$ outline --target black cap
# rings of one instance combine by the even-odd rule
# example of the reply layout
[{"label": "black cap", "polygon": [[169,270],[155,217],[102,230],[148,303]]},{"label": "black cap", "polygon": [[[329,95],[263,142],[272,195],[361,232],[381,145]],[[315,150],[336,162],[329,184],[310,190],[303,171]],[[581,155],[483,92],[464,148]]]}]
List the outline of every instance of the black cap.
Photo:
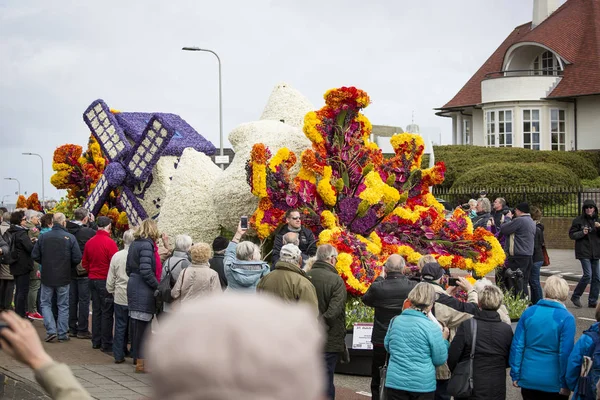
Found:
[{"label": "black cap", "polygon": [[444,273],[443,269],[439,263],[435,262],[431,262],[424,265],[421,271],[421,276],[424,280],[428,281],[432,281],[440,279]]},{"label": "black cap", "polygon": [[523,202],[519,204],[514,208],[524,213],[529,214],[530,212],[530,208],[528,204],[529,203]]},{"label": "black cap", "polygon": [[112,220],[108,217],[104,216],[100,216],[96,221],[97,226],[101,228],[103,228],[111,224],[112,222]]},{"label": "black cap", "polygon": [[226,238],[221,236],[217,236],[213,241],[212,245],[213,251],[220,251],[225,250],[228,246],[230,241]]}]

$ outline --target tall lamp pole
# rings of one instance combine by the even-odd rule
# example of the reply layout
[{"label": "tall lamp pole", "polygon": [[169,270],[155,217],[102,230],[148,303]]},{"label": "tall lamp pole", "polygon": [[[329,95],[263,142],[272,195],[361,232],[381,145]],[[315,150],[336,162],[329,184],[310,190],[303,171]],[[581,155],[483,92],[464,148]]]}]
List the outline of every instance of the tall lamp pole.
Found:
[{"label": "tall lamp pole", "polygon": [[[223,128],[222,105],[222,83],[221,62],[220,58],[217,53],[209,49],[203,49],[195,46],[193,47],[183,47],[182,50],[185,51],[194,51],[207,52],[211,53],[216,57],[218,61],[219,83],[219,119],[220,129],[219,133],[220,133],[219,137],[220,143],[220,154],[221,158],[224,154],[223,143]],[[225,165],[221,163],[221,169],[223,170],[225,169]]]},{"label": "tall lamp pole", "polygon": [[35,156],[39,157],[41,161],[41,165],[42,189],[42,209],[45,209],[45,190],[44,169],[44,163],[43,159],[41,155],[37,153],[26,152],[21,154],[25,155],[34,156]]},{"label": "tall lamp pole", "polygon": [[17,195],[20,195],[21,193],[20,184],[19,180],[15,178],[8,177],[3,179],[8,180],[13,180],[17,182],[18,186],[18,191]]},{"label": "tall lamp pole", "polygon": [[4,206],[5,200],[6,197],[10,197],[10,195],[4,195],[2,198],[2,206]]}]

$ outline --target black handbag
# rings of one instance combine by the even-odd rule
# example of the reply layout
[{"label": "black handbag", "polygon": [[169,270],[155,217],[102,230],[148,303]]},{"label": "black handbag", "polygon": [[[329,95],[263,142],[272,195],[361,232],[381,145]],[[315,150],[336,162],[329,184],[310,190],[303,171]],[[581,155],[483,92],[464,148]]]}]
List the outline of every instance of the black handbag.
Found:
[{"label": "black handbag", "polygon": [[455,398],[467,398],[473,395],[473,364],[475,352],[477,329],[477,324],[475,319],[471,318],[470,322],[472,335],[472,345],[469,359],[459,362],[452,374],[447,387],[447,393]]},{"label": "black handbag", "polygon": [[[387,396],[385,384],[386,384],[387,371],[389,359],[390,356],[388,352],[385,363],[382,367],[379,367],[380,376],[379,395],[379,399],[375,399],[378,400],[387,400]],[[393,317],[390,322],[388,329],[388,331],[391,329],[393,322],[396,317]]]}]

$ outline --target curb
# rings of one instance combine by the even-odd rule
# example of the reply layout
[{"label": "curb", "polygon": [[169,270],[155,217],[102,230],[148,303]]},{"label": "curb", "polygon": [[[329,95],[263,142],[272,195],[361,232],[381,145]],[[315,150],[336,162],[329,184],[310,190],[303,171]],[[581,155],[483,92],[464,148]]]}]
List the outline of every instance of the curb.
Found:
[{"label": "curb", "polygon": [[554,275],[561,275],[565,280],[575,282],[579,282],[580,278],[567,274],[568,275],[563,275],[560,273],[553,274],[553,273],[548,272],[544,271],[540,271],[540,275],[548,277]]}]

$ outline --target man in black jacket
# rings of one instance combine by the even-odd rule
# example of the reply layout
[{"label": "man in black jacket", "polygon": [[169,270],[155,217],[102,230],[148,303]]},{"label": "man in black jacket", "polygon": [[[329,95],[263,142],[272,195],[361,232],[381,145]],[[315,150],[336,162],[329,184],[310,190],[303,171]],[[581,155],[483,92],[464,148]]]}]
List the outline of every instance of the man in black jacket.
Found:
[{"label": "man in black jacket", "polygon": [[[71,271],[71,281],[69,291],[69,336],[84,339],[91,339],[91,334],[88,327],[89,321],[90,295],[89,280],[85,269],[79,268],[80,273],[74,265]],[[88,240],[95,236],[96,230],[91,228],[88,224],[93,224],[94,218],[92,214],[85,208],[79,208],[74,211],[74,220],[67,222],[66,228],[75,238],[79,247],[81,254],[83,254],[84,248]]]},{"label": "man in black jacket", "polygon": [[[46,330],[46,342],[50,342],[57,338],[61,342],[69,340],[68,333],[69,305],[69,285],[71,281],[71,267],[81,262],[82,256],[81,252],[74,236],[66,231],[66,216],[61,213],[55,213],[53,220],[53,226],[51,230],[40,236],[32,251],[32,258],[42,265],[41,278],[42,283],[41,290],[41,304]],[[58,332],[51,305],[53,293],[56,293],[58,309]]]},{"label": "man in black jacket", "polygon": [[402,312],[403,305],[410,291],[416,286],[417,282],[410,280],[404,275],[405,261],[403,257],[394,253],[386,261],[384,265],[382,274],[374,281],[362,298],[364,304],[375,308],[375,315],[374,324],[371,341],[373,345],[372,370],[371,392],[373,399],[379,399],[379,393],[380,379],[379,368],[384,365],[387,355],[384,345],[384,341],[391,319]]},{"label": "man in black jacket", "polygon": [[588,306],[595,309],[600,291],[600,222],[598,216],[598,208],[593,200],[589,199],[583,202],[582,210],[582,214],[573,220],[569,233],[570,238],[575,240],[575,257],[580,260],[583,271],[583,275],[576,287],[571,298],[571,300],[576,307],[582,307],[580,299],[591,279],[591,286],[588,301]]},{"label": "man in black jacket", "polygon": [[317,242],[311,230],[302,226],[302,222],[300,212],[295,209],[291,209],[286,212],[286,225],[282,226],[275,236],[271,260],[271,271],[274,267],[279,259],[279,254],[284,244],[283,241],[283,236],[290,232],[294,232],[298,234],[299,247],[302,253],[303,261],[315,255],[317,250],[316,243]]},{"label": "man in black jacket", "polygon": [[225,250],[229,244],[229,241],[226,237],[219,236],[214,239],[212,244],[213,252],[213,257],[209,260],[210,268],[217,272],[221,286],[221,288],[224,292],[228,285],[227,280],[224,271],[224,254]]}]

